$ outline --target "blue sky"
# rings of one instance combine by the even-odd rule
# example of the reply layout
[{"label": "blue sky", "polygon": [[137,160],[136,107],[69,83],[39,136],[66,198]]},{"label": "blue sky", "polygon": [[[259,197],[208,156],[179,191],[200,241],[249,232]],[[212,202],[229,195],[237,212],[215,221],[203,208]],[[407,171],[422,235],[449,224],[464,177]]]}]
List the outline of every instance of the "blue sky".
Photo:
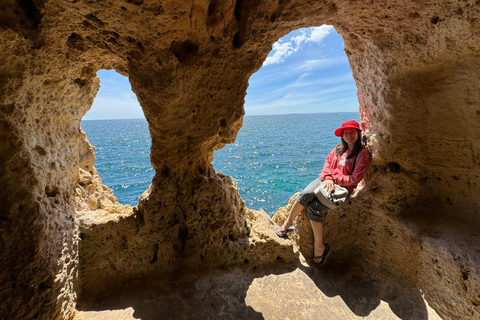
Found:
[{"label": "blue sky", "polygon": [[[297,113],[338,112],[358,112],[358,102],[356,94],[356,88],[346,56],[343,50],[343,41],[341,37],[332,26],[323,25],[319,27],[306,28],[293,31],[275,43],[261,69],[250,78],[245,103],[246,115],[263,115]],[[112,70],[101,70],[97,73],[101,79],[101,87],[89,112],[84,116],[83,120],[104,119],[136,119],[145,117],[126,77],[120,75]]]}]

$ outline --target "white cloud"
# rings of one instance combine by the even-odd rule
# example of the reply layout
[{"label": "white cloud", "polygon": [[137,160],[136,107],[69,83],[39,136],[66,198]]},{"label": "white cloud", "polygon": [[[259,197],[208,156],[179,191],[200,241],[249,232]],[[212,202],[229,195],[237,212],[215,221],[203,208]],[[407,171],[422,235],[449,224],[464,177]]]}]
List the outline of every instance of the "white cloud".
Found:
[{"label": "white cloud", "polygon": [[339,56],[337,57],[327,58],[312,60],[307,60],[305,61],[299,66],[296,69],[297,72],[303,72],[322,69],[323,68],[330,67],[336,65],[340,65],[343,63],[348,63],[348,61],[345,57]]},{"label": "white cloud", "polygon": [[326,95],[312,96],[305,96],[301,98],[290,95],[284,99],[276,101],[271,103],[259,105],[255,104],[248,107],[246,111],[248,115],[261,114],[270,114],[295,113],[302,113],[309,112],[307,113],[322,112],[354,112],[358,111],[358,100],[356,96],[351,97],[347,96],[342,97],[325,94]]},{"label": "white cloud", "polygon": [[295,51],[293,47],[291,42],[283,43],[279,41],[275,43],[274,43],[273,47],[272,52],[274,52],[272,56],[267,57],[267,58],[264,63],[264,65],[272,64],[282,62],[284,58],[290,55]]},{"label": "white cloud", "polygon": [[300,107],[310,108],[312,111],[312,106],[315,106],[313,110],[320,107],[326,103],[330,104],[341,105],[341,102],[347,101],[350,103],[343,105],[343,108],[358,108],[358,101],[355,92],[355,85],[346,83],[345,84],[337,85],[305,94],[303,91],[287,91],[283,90],[283,94],[271,95],[267,97],[263,96],[253,97],[248,98],[248,106],[246,106],[246,110],[249,114],[253,113],[257,110],[267,113],[273,114],[282,112],[273,112],[276,110],[286,109],[292,111],[300,111],[295,108]]},{"label": "white cloud", "polygon": [[289,56],[295,52],[301,50],[303,46],[309,43],[321,43],[324,38],[333,30],[333,26],[327,25],[323,25],[319,27],[314,27],[306,29],[301,29],[300,34],[292,37],[289,41],[285,42],[281,39],[273,44],[271,54],[266,59],[262,65],[277,64],[283,62],[285,58]]},{"label": "white cloud", "polygon": [[[300,76],[300,77],[305,76],[306,73],[317,73],[322,69],[337,66],[341,66],[346,63],[348,64],[347,57],[331,57],[314,60],[297,61],[295,66],[287,68],[283,68],[281,71],[283,78],[295,77]],[[271,84],[279,79],[279,71],[280,65],[276,68],[271,68],[261,69],[262,72],[259,72],[253,75],[249,80],[249,87],[255,87],[257,91],[261,87],[265,90],[270,90],[269,84]],[[350,77],[351,79],[351,72]]]},{"label": "white cloud", "polygon": [[310,77],[309,78],[310,74],[304,74],[295,81],[277,89],[278,90],[282,90],[298,88],[308,89],[310,87],[314,88],[319,87],[326,85],[336,85],[344,83],[355,84],[355,83],[350,72],[342,75],[337,75],[333,77],[329,77],[315,78]]},{"label": "white cloud", "polygon": [[333,28],[332,26],[328,25],[324,25],[320,27],[311,28],[313,29],[310,36],[311,41],[314,42],[320,43],[323,39],[324,37],[328,35]]},{"label": "white cloud", "polygon": [[273,87],[264,85],[261,85],[253,91],[247,92],[246,100],[249,103],[254,103],[259,104],[273,101],[278,99],[293,90],[300,92],[301,95],[312,95],[320,89],[325,89],[332,86],[348,85],[352,90],[352,92],[356,92],[356,87],[353,79],[351,73],[347,73],[342,75],[338,75],[331,77],[317,77],[313,74],[305,73],[292,82],[288,82],[283,84],[279,84]]}]

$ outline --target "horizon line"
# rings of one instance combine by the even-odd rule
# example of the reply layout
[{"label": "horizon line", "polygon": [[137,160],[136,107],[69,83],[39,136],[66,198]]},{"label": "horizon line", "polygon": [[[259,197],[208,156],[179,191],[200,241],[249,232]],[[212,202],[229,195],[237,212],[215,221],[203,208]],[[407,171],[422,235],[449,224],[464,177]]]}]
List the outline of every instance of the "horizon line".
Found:
[{"label": "horizon line", "polygon": [[[291,113],[271,114],[257,114],[251,115],[253,114],[247,114],[243,116],[245,117],[258,116],[270,116],[291,115],[298,115],[319,114],[328,114],[349,113],[359,113],[359,111],[340,111],[336,112],[309,112],[301,113],[303,112],[297,113]],[[113,120],[146,120],[145,116],[144,118],[116,118],[96,119],[83,119],[80,121],[92,121]]]}]

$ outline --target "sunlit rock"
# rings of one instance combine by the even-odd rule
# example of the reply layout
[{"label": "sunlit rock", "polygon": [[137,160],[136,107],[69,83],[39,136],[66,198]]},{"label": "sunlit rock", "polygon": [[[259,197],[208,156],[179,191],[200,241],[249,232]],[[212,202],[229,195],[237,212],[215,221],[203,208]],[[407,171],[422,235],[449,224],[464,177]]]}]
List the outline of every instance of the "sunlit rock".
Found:
[{"label": "sunlit rock", "polygon": [[[326,215],[326,238],[338,260],[348,261],[350,271],[363,264],[392,274],[422,292],[428,302],[444,319],[479,319],[480,295],[478,238],[480,189],[477,182],[479,173],[480,119],[479,8],[473,1],[426,2],[216,1],[18,1],[8,0],[0,4],[0,150],[1,266],[1,315],[11,319],[38,319],[73,318],[78,296],[121,288],[122,283],[149,276],[238,266],[247,271],[296,261],[293,242],[276,238],[269,216],[246,208],[233,180],[212,170],[213,152],[234,141],[243,121],[243,105],[249,77],[260,68],[273,43],[293,29],[332,24],[343,39],[358,91],[361,119],[372,154],[372,164],[364,193],[343,207]],[[128,77],[146,116],[152,140],[151,163],[156,172],[150,188],[135,208],[121,207],[109,190],[102,186],[93,164],[94,155],[79,124],[92,103],[100,85],[96,72],[101,69],[113,69]],[[299,246],[308,256],[306,225]]]}]

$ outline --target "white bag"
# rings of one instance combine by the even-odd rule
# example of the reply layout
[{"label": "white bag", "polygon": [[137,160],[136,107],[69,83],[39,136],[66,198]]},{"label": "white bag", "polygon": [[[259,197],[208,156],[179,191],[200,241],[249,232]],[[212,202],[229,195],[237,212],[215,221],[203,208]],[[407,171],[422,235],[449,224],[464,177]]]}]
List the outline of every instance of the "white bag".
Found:
[{"label": "white bag", "polygon": [[[322,204],[331,209],[335,209],[342,204],[349,198],[350,194],[349,190],[346,188],[336,184],[333,185],[335,189],[329,192],[324,188],[325,181],[322,181],[318,187],[314,191],[316,196]],[[358,155],[357,153],[354,160],[350,174],[351,175],[354,171]]]},{"label": "white bag", "polygon": [[335,209],[342,204],[349,198],[350,194],[349,190],[341,186],[334,184],[335,189],[329,192],[324,188],[325,181],[322,181],[318,187],[314,191],[316,196],[322,204],[331,209]]}]

